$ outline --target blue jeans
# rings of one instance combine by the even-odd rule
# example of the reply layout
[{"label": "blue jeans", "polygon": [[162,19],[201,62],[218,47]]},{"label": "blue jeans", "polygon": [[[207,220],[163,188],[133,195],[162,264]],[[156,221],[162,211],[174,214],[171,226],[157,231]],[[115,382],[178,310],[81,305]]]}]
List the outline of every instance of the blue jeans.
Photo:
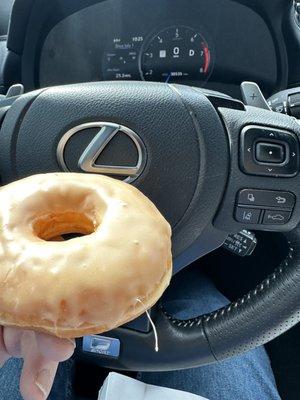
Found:
[{"label": "blue jeans", "polygon": [[[269,358],[263,346],[244,354],[221,362],[193,369],[172,372],[154,373],[140,373],[140,379],[146,383],[185,391],[200,395],[212,400],[280,400]],[[199,270],[198,266],[192,266],[173,278],[171,289],[166,294],[164,300],[164,306],[171,315],[180,319],[188,319],[214,311],[227,304],[228,300],[219,292],[211,281],[203,274]]]},{"label": "blue jeans", "polygon": [[[280,396],[277,391],[275,381],[268,356],[262,346],[245,354],[219,363],[188,370],[159,373],[140,373],[138,378],[147,383],[182,390],[204,396],[211,400],[279,400]],[[184,319],[191,318],[212,311],[221,307],[229,301],[215,288],[212,282],[195,267],[191,267],[175,277],[171,287],[164,297],[164,303],[167,310],[174,316]],[[21,367],[21,360],[9,360],[0,372],[0,400],[22,400],[18,390],[18,384]],[[72,366],[72,361],[68,361],[60,366],[49,400],[71,400],[70,370]]]}]

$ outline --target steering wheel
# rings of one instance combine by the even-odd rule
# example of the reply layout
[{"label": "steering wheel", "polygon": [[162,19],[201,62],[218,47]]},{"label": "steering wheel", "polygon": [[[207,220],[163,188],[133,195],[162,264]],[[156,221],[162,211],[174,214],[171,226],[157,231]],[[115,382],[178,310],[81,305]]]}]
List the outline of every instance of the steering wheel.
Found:
[{"label": "steering wheel", "polygon": [[[115,369],[147,371],[169,370],[194,367],[213,362],[244,352],[269,341],[287,330],[300,321],[300,230],[296,228],[300,219],[300,205],[299,148],[300,126],[295,118],[261,109],[250,107],[225,95],[184,86],[144,82],[100,82],[48,88],[25,94],[7,103],[9,99],[0,103],[0,120],[3,119],[0,135],[0,170],[3,184],[34,174],[65,170],[75,171],[90,170],[95,173],[107,171],[122,179],[129,179],[154,202],[172,225],[173,239],[174,274],[196,259],[220,246],[229,232],[237,232],[251,224],[251,229],[285,232],[289,243],[289,253],[286,259],[273,274],[241,299],[211,314],[185,321],[174,319],[160,306],[155,309],[153,315],[160,340],[160,351],[155,353],[153,331],[145,332],[122,327],[106,334],[110,337],[119,339],[121,347],[118,358],[90,354],[90,361]],[[82,349],[78,346],[78,356]]]}]

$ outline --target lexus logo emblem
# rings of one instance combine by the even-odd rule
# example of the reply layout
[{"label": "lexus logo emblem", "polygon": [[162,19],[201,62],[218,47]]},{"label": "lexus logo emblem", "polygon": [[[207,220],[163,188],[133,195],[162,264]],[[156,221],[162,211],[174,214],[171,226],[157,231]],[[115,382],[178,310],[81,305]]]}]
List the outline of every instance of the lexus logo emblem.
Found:
[{"label": "lexus logo emblem", "polygon": [[[143,170],[146,162],[146,150],[144,144],[138,135],[130,129],[124,126],[107,122],[92,122],[77,126],[68,131],[61,139],[57,148],[57,158],[59,163],[63,170],[69,171],[65,161],[64,154],[66,144],[72,136],[81,131],[93,128],[99,128],[99,131],[82,153],[78,161],[78,167],[85,172],[103,174],[123,176],[126,182],[131,182],[139,176]],[[118,133],[124,133],[131,139],[135,146],[137,151],[137,161],[136,165],[130,166],[108,165],[102,165],[96,164],[96,161],[109,143]]]}]

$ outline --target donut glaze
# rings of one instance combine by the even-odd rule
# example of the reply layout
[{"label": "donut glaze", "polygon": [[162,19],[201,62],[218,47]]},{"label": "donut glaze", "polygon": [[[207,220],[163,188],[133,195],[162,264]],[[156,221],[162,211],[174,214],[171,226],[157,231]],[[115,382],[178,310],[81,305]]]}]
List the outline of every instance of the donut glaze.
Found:
[{"label": "donut glaze", "polygon": [[[68,173],[52,173],[32,176],[12,183],[0,188],[0,325],[21,327],[49,333],[62,338],[72,338],[111,330],[137,317],[156,303],[168,285],[172,276],[171,227],[150,200],[131,185],[101,175]],[[62,235],[73,233],[84,235],[64,241]]]}]

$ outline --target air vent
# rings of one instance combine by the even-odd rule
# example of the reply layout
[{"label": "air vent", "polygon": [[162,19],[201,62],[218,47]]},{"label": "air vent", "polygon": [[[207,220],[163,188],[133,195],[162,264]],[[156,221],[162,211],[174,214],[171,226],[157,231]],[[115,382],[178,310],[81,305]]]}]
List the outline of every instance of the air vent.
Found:
[{"label": "air vent", "polygon": [[296,22],[300,29],[300,1],[294,1],[295,17]]}]

